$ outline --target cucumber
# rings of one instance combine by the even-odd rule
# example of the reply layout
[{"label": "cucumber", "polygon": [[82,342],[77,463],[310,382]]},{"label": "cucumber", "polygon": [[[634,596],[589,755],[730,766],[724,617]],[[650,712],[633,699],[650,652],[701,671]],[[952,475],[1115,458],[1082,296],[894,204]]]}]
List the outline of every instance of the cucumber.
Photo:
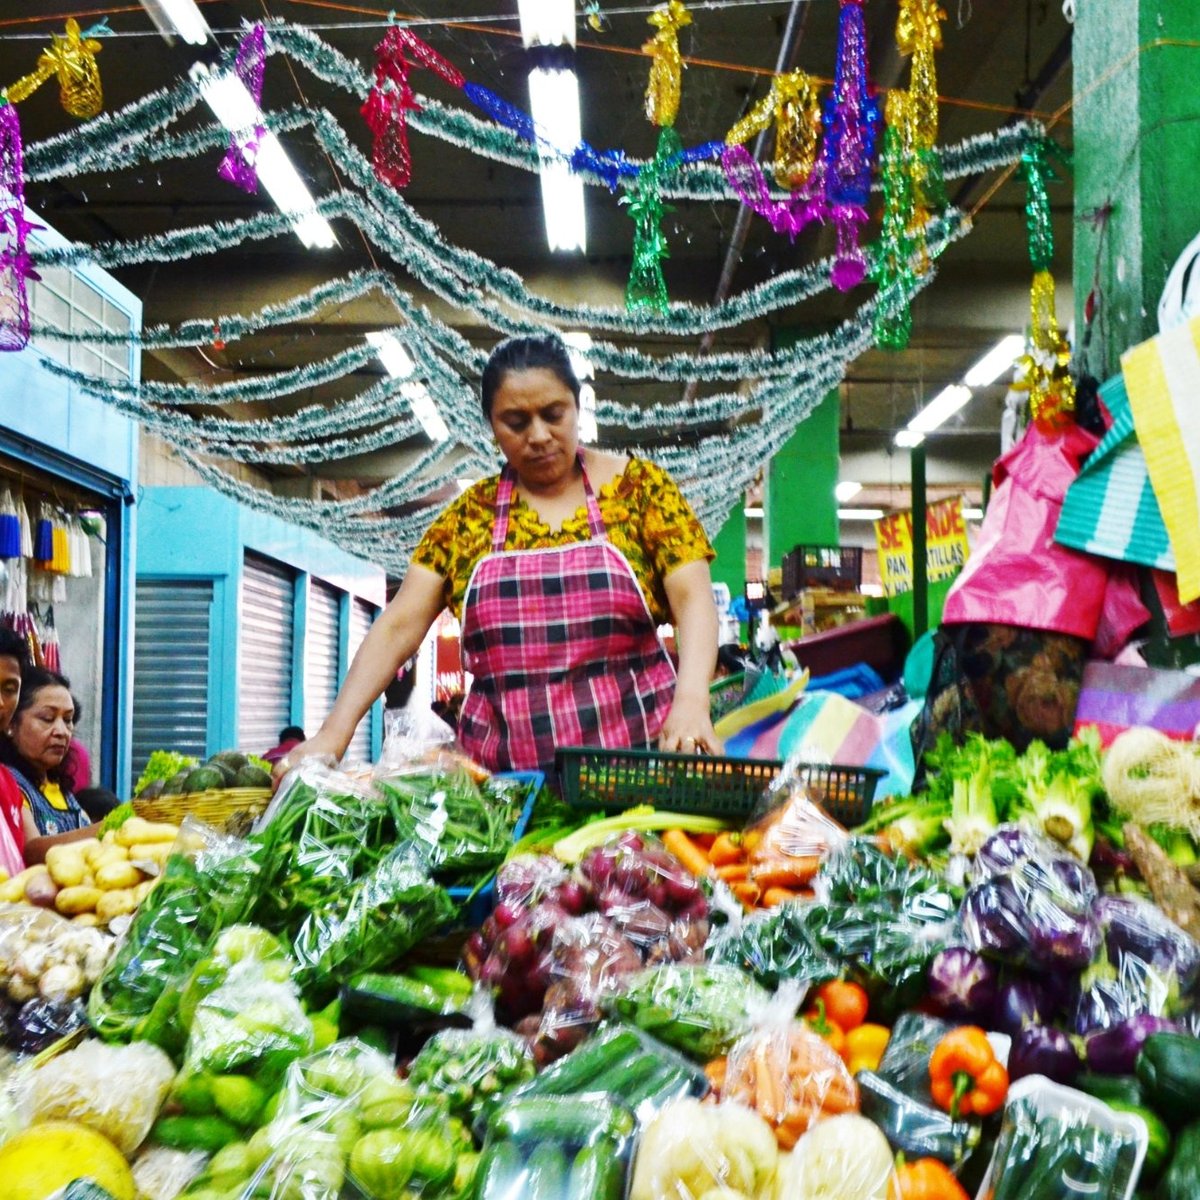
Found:
[{"label": "cucumber", "polygon": [[574,1160],[569,1179],[565,1200],[622,1200],[624,1170],[612,1143],[600,1142],[581,1149]]},{"label": "cucumber", "polygon": [[683,1096],[694,1094],[695,1088],[694,1078],[685,1068],[668,1064],[660,1063],[655,1074],[639,1087],[635,1087],[621,1095],[621,1102],[626,1106],[635,1110],[643,1103],[653,1100],[658,1100],[660,1105]]},{"label": "cucumber", "polygon": [[524,1166],[516,1145],[510,1141],[497,1141],[492,1143],[484,1154],[476,1176],[474,1196],[478,1200],[511,1200],[524,1192]]},{"label": "cucumber", "polygon": [[527,1174],[526,1189],[524,1193],[525,1200],[562,1200],[567,1181],[567,1168],[564,1154],[560,1146],[552,1142],[542,1142],[533,1149],[525,1164]]},{"label": "cucumber", "polygon": [[516,1098],[494,1113],[489,1121],[488,1130],[492,1137],[586,1145],[604,1136],[616,1140],[632,1134],[634,1124],[632,1116],[627,1109],[609,1102],[593,1100],[585,1101],[573,1098],[528,1096],[523,1098]]},{"label": "cucumber", "polygon": [[660,1076],[663,1064],[651,1054],[644,1053],[638,1056],[616,1064],[600,1074],[589,1086],[591,1090],[609,1092],[624,1103],[631,1103],[630,1097],[648,1082]]},{"label": "cucumber", "polygon": [[437,1015],[460,1009],[462,1004],[462,996],[452,996],[431,984],[400,974],[393,975],[371,972],[355,975],[349,982],[350,991],[369,997]]},{"label": "cucumber", "polygon": [[436,967],[417,964],[405,967],[404,976],[433,988],[447,998],[458,998],[465,1000],[471,996],[474,985],[468,976],[454,968]]},{"label": "cucumber", "polygon": [[1129,1105],[1144,1106],[1146,1102],[1144,1090],[1138,1079],[1132,1075],[1108,1075],[1096,1072],[1085,1071],[1078,1074],[1072,1083],[1075,1088],[1105,1102],[1119,1101]]},{"label": "cucumber", "polygon": [[529,1091],[544,1095],[567,1095],[588,1090],[593,1087],[597,1078],[606,1072],[626,1062],[631,1056],[642,1052],[642,1045],[636,1034],[627,1029],[606,1038],[593,1038],[541,1073]]}]

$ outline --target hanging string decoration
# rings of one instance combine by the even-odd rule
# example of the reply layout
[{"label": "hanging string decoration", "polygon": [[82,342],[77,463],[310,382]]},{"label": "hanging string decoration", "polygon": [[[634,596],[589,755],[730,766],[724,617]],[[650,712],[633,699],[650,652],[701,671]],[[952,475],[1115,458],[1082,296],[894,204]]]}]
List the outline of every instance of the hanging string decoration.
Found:
[{"label": "hanging string decoration", "polygon": [[[227,153],[218,167],[218,174],[247,194],[256,194],[258,186],[257,161],[261,141],[267,132],[260,120],[248,128],[232,133]],[[264,26],[257,22],[239,43],[234,65],[234,73],[253,101],[256,114],[261,112],[266,56]]]},{"label": "hanging string decoration", "polygon": [[633,195],[621,198],[635,224],[631,271],[626,290],[626,308],[631,312],[644,309],[664,314],[670,304],[661,262],[670,255],[661,219],[672,208],[664,203],[661,190],[662,176],[672,168],[671,160],[677,157],[682,148],[680,138],[669,124],[661,129],[655,160],[641,168]]},{"label": "hanging string decoration", "polygon": [[839,0],[838,48],[833,93],[824,106],[824,133],[825,199],[837,233],[837,254],[831,281],[840,291],[848,291],[864,279],[867,263],[859,244],[859,228],[868,221],[866,206],[870,196],[872,167],[880,117],[879,102],[869,89],[864,8],[866,0]]},{"label": "hanging string decoration", "polygon": [[674,126],[680,101],[683,65],[678,42],[678,31],[692,22],[691,14],[681,0],[669,0],[666,4],[653,11],[646,20],[659,31],[643,45],[643,51],[653,58],[645,100],[646,115],[652,124],[662,127]]},{"label": "hanging string decoration", "polygon": [[[880,239],[872,258],[871,277],[883,288],[895,286],[906,292],[912,290],[921,262],[922,247],[918,248],[917,237],[923,237],[923,226],[918,236],[913,232],[914,189],[907,135],[912,93],[897,89],[889,94],[886,104],[886,120],[881,157],[881,180],[884,202]],[[882,348],[900,350],[907,346],[911,332],[911,308],[906,304],[894,313],[877,312],[874,325],[876,340]]]},{"label": "hanging string decoration", "polygon": [[27,220],[25,207],[20,126],[15,106],[0,99],[0,351],[16,351],[24,349],[30,338],[30,316],[28,304],[27,281],[40,278],[33,269],[26,245],[27,233],[37,227]]},{"label": "hanging string decoration", "polygon": [[944,207],[947,201],[941,164],[936,148],[939,114],[935,54],[943,45],[941,23],[947,16],[935,0],[902,0],[897,22],[896,39],[899,51],[912,60],[904,129],[913,189],[912,229],[918,230],[924,227],[931,210]]},{"label": "hanging string decoration", "polygon": [[64,35],[52,34],[52,44],[41,53],[35,70],[7,87],[5,94],[10,103],[19,103],[56,75],[60,89],[60,101],[67,114],[80,119],[91,119],[103,110],[103,95],[99,70],[96,58],[102,47],[97,37],[109,32],[105,21],[82,32],[77,19],[67,18]]},{"label": "hanging string decoration", "polygon": [[1026,196],[1025,211],[1028,252],[1034,271],[1048,271],[1052,265],[1054,252],[1054,238],[1048,189],[1048,183],[1058,178],[1050,161],[1050,153],[1061,154],[1057,145],[1052,139],[1042,137],[1031,141],[1022,152],[1020,170],[1026,184]]},{"label": "hanging string decoration", "polygon": [[1039,270],[1034,275],[1031,288],[1031,316],[1029,350],[1017,362],[1020,380],[1014,387],[1020,390],[1027,390],[1030,412],[1033,420],[1048,428],[1057,427],[1069,419],[1075,408],[1075,386],[1069,371],[1071,352],[1068,340],[1059,327],[1056,316],[1054,279],[1049,270]]},{"label": "hanging string decoration", "polygon": [[376,48],[377,59],[373,85],[361,112],[373,135],[372,168],[381,182],[400,190],[411,182],[412,165],[407,132],[408,113],[421,109],[409,81],[409,72],[414,65],[425,67],[456,88],[463,88],[466,81],[456,68],[407,28],[392,26]]},{"label": "hanging string decoration", "polygon": [[731,127],[725,138],[726,146],[740,145],[774,124],[775,140],[773,171],[776,185],[794,191],[808,182],[816,162],[822,128],[818,86],[806,72],[795,70],[774,80],[768,93],[750,111]]}]

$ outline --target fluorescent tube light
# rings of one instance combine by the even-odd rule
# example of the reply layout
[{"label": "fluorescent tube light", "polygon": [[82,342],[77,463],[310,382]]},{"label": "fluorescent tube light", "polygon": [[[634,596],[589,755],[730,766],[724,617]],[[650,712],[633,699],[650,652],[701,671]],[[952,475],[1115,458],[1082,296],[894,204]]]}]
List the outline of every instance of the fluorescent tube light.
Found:
[{"label": "fluorescent tube light", "polygon": [[757,506],[749,506],[744,509],[744,517],[751,519],[762,519],[764,515],[764,508]]},{"label": "fluorescent tube light", "polygon": [[837,513],[838,519],[845,521],[873,521],[881,519],[885,515],[884,510],[876,508],[838,508]]},{"label": "fluorescent tube light", "polygon": [[962,512],[963,518],[967,520],[982,520],[984,516],[984,510],[979,507],[965,507]]},{"label": "fluorescent tube light", "polygon": [[366,339],[377,350],[377,356],[391,377],[403,379],[411,375],[414,369],[414,363],[404,346],[391,334],[378,331],[367,332]]},{"label": "fluorescent tube light", "polygon": [[988,386],[1010,370],[1015,360],[1023,351],[1025,343],[1023,336],[1014,334],[1006,336],[983,357],[974,364],[966,374],[963,381],[967,387],[976,388]]},{"label": "fluorescent tube light", "polygon": [[177,36],[188,44],[203,45],[211,35],[210,28],[193,0],[141,0],[142,5],[161,34],[166,38]]},{"label": "fluorescent tube light", "polygon": [[908,429],[902,429],[895,434],[894,443],[897,447],[906,448],[911,448],[919,445],[925,440],[924,434]]},{"label": "fluorescent tube light", "polygon": [[914,432],[926,434],[939,427],[952,416],[956,414],[972,397],[971,389],[961,384],[954,384],[946,387],[940,392],[908,422],[908,429]]},{"label": "fluorescent tube light", "polygon": [[528,49],[531,45],[554,46],[566,44],[575,46],[575,17],[573,0],[517,0],[523,43]]},{"label": "fluorescent tube light", "polygon": [[[582,381],[594,379],[595,369],[587,353],[593,345],[592,336],[586,331],[566,331],[561,336],[568,349],[569,358],[576,377]],[[595,389],[585,381],[581,386],[579,400],[579,438],[585,443],[592,444],[598,440],[598,429],[595,414]]]},{"label": "fluorescent tube light", "polygon": [[568,160],[581,141],[581,128],[578,83],[574,71],[536,68],[528,73],[532,115],[539,136],[540,176],[544,217],[549,249],[566,251],[586,249],[586,224],[582,180],[571,171]]},{"label": "fluorescent tube light", "polygon": [[842,481],[837,484],[835,488],[835,498],[840,503],[846,503],[859,493],[862,489],[862,483],[855,481]]},{"label": "fluorescent tube light", "polygon": [[579,402],[580,408],[578,422],[578,431],[580,440],[587,444],[594,444],[598,439],[598,427],[595,412],[595,390],[590,384],[582,384],[580,392]]},{"label": "fluorescent tube light", "polygon": [[[259,179],[281,212],[292,218],[292,228],[306,247],[329,248],[337,244],[333,229],[315,208],[314,199],[274,133],[267,129],[260,140],[255,166]],[[249,92],[233,73],[217,73],[198,63],[191,68],[191,77],[199,86],[203,97],[221,124],[232,133],[239,134],[252,129],[262,121],[262,115]]]}]

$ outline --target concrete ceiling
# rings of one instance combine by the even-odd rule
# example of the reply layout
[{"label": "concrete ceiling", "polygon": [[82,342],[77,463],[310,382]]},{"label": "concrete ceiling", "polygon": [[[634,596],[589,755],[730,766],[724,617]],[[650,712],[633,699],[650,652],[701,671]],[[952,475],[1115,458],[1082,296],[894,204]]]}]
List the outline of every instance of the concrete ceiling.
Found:
[{"label": "concrete ceiling", "polygon": [[[890,453],[891,436],[929,396],[955,380],[1004,334],[1021,331],[1027,318],[1029,276],[1021,183],[1008,182],[990,194],[995,175],[951,187],[951,195],[968,210],[986,197],[971,234],[946,251],[937,278],[915,303],[912,342],[905,352],[870,351],[853,364],[842,386],[843,456],[860,481],[884,487],[907,481],[907,455]],[[413,134],[414,177],[405,198],[447,238],[520,273],[535,288],[562,297],[619,303],[629,269],[632,223],[615,198],[596,188],[587,190],[588,250],[584,256],[552,256],[546,249],[536,176]],[[998,129],[1021,108],[1051,114],[1070,101],[1069,24],[1050,0],[952,0],[938,65],[943,143]],[[789,65],[828,77],[834,65],[838,9],[833,0],[717,0],[711,9],[698,2],[680,44],[688,65],[678,126],[685,145],[718,138],[765,92],[791,19]],[[395,271],[402,285],[485,349],[497,336],[466,313],[449,311],[351,230],[334,251],[308,251],[290,237],[191,264],[118,269],[115,274],[144,300],[146,325],[219,312],[249,312],[335,275],[375,265]],[[90,241],[132,237],[266,210],[270,200],[244,197],[215,176],[215,160],[28,186],[31,205],[66,236]],[[69,9],[86,25],[108,11],[114,32],[99,56],[107,110],[117,109],[181,77],[198,57],[214,58],[214,50],[165,43],[136,4],[105,10],[92,0],[23,0],[0,17],[0,83],[25,74]],[[606,27],[597,33],[580,17],[577,55],[586,141],[643,158],[652,154],[656,132],[641,111],[649,60],[637,52],[649,33],[646,3],[600,0]],[[330,354],[394,317],[390,305],[370,296],[310,321],[215,349],[160,352],[147,356],[145,377],[216,382],[259,375]],[[425,19],[416,32],[473,80],[525,108],[527,57],[516,34],[516,0],[410,0],[400,15]],[[299,0],[201,0],[202,12],[224,46],[236,40],[242,20],[271,16],[314,26],[331,45],[369,70],[387,11],[381,4]],[[711,301],[727,263],[738,210],[731,204],[684,202],[667,219],[667,279],[672,298]],[[930,440],[931,480],[976,483],[996,452],[1003,384],[980,391],[954,423]],[[831,250],[828,232],[806,232],[793,245],[756,217],[732,259],[734,293]],[[364,149],[370,144],[353,99],[273,57],[268,63],[265,109],[306,101],[325,103]],[[725,349],[767,344],[774,326],[830,327],[860,304],[864,295],[826,292],[800,309],[742,327],[716,343]],[[387,477],[421,445],[417,441],[307,470],[342,494]],[[897,0],[868,0],[871,77],[882,88],[906,83],[908,66],[893,47]],[[70,127],[51,82],[19,106],[27,146]],[[1059,317],[1070,320],[1070,183],[1052,192],[1060,280]],[[338,187],[335,171],[316,145],[285,137],[289,152],[317,195]],[[462,95],[422,71],[415,86],[447,104],[463,105]],[[315,397],[331,404],[380,373],[373,362],[356,378]],[[639,386],[639,399],[679,399],[678,385]],[[629,384],[601,377],[597,391],[629,399]],[[1070,115],[1053,127],[1058,141],[1070,148]],[[265,470],[286,491],[288,470]]]}]

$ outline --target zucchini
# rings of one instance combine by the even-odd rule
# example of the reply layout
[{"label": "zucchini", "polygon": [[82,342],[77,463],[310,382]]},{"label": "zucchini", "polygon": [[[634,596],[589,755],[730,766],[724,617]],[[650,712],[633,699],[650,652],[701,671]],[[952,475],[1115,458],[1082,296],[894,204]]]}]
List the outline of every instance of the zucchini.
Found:
[{"label": "zucchini", "polygon": [[565,1200],[621,1200],[624,1180],[624,1168],[611,1143],[601,1142],[581,1149],[576,1156],[570,1174]]},{"label": "zucchini", "polygon": [[563,1151],[559,1145],[548,1141],[536,1146],[526,1161],[526,1187],[524,1193],[525,1200],[562,1200],[567,1183],[567,1166]]},{"label": "zucchini", "polygon": [[494,1141],[484,1153],[476,1175],[474,1195],[477,1200],[510,1200],[524,1191],[524,1168],[520,1153],[513,1141]]},{"label": "zucchini", "polygon": [[1200,1094],[1200,1039],[1186,1034],[1168,1032],[1151,1035],[1143,1045],[1136,1062],[1136,1075],[1144,1087],[1147,1102],[1173,1127],[1180,1127],[1196,1117],[1196,1101]]},{"label": "zucchini", "polygon": [[640,1086],[634,1086],[620,1094],[622,1104],[635,1110],[642,1104],[652,1100],[657,1101],[659,1106],[685,1095],[693,1095],[695,1090],[694,1078],[685,1068],[662,1062],[656,1064],[656,1071]]},{"label": "zucchini", "polygon": [[631,1135],[634,1125],[633,1118],[627,1109],[606,1101],[586,1100],[563,1097],[528,1097],[514,1099],[492,1115],[488,1126],[489,1134],[493,1137],[587,1145],[600,1138],[620,1139]]},{"label": "zucchini", "polygon": [[1109,1075],[1096,1072],[1085,1071],[1078,1074],[1072,1083],[1075,1088],[1105,1102],[1118,1101],[1128,1105],[1145,1106],[1146,1100],[1144,1089],[1135,1075]]},{"label": "zucchini", "polygon": [[642,1045],[636,1034],[626,1029],[607,1037],[598,1037],[591,1039],[540,1074],[530,1089],[531,1093],[546,1095],[567,1095],[592,1089],[598,1077],[628,1061],[632,1056],[643,1052]]},{"label": "zucchini", "polygon": [[589,1090],[606,1091],[624,1103],[632,1104],[631,1095],[643,1088],[648,1081],[653,1081],[661,1075],[664,1065],[654,1055],[643,1053],[638,1056],[616,1064],[600,1074],[589,1086]]}]

